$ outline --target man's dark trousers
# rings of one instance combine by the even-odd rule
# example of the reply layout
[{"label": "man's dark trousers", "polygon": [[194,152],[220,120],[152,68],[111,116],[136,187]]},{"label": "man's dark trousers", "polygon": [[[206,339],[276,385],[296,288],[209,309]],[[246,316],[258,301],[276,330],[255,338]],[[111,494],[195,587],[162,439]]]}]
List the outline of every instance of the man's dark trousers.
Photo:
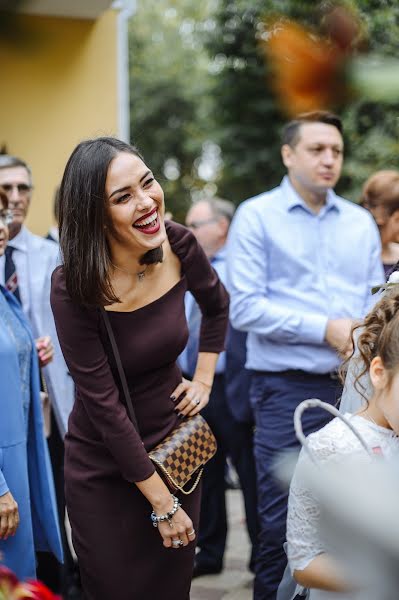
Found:
[{"label": "man's dark trousers", "polygon": [[253,456],[253,429],[249,424],[240,423],[234,419],[226,402],[224,375],[218,373],[215,377],[208,406],[201,413],[207,421],[214,432],[218,445],[218,451],[204,469],[200,518],[200,524],[197,543],[200,549],[196,559],[199,565],[215,569],[222,569],[227,533],[226,502],[225,495],[225,473],[226,455],[229,455],[238,474],[244,498],[248,531],[252,544],[251,564],[256,549],[258,529],[256,511],[256,477]]},{"label": "man's dark trousers", "polygon": [[[292,421],[295,409],[301,401],[311,398],[318,398],[334,406],[341,393],[341,388],[335,376],[310,374],[299,371],[286,371],[282,373],[252,372],[250,395],[256,425],[254,445],[258,490],[258,511],[260,530],[258,554],[255,569],[254,600],[274,600],[287,562],[283,547],[286,533],[286,522],[288,494],[277,482],[274,475],[275,461],[282,450],[299,448]],[[308,409],[302,416],[303,434],[308,435],[324,426],[331,418],[330,414],[321,409]]]}]

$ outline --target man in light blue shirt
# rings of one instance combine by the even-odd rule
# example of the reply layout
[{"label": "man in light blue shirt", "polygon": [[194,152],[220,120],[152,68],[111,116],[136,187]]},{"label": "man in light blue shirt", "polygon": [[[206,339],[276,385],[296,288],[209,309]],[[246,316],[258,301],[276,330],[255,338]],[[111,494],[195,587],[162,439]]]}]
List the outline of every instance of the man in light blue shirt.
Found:
[{"label": "man in light blue shirt", "polygon": [[[196,554],[193,577],[220,572],[223,566],[228,524],[226,511],[225,480],[226,454],[230,456],[238,474],[244,498],[248,533],[252,543],[252,549],[249,565],[253,570],[255,560],[258,532],[256,500],[256,479],[253,452],[253,424],[236,420],[229,401],[239,402],[241,398],[234,392],[233,399],[228,394],[226,384],[231,383],[230,370],[226,366],[226,351],[219,356],[208,406],[201,412],[214,432],[218,445],[217,453],[205,467],[202,482],[202,493],[200,519],[197,544],[199,550]],[[217,198],[211,198],[197,201],[187,213],[186,224],[193,232],[222,282],[226,282],[226,250],[225,245],[228,231],[235,209],[234,203]],[[186,349],[179,358],[180,367],[187,377],[192,378],[195,371],[198,353],[199,332],[201,317],[200,310],[192,295],[188,293],[185,298],[189,337]],[[232,350],[239,352],[240,339],[232,336],[231,331],[225,346],[229,356]],[[235,364],[235,376],[240,380],[245,379],[245,369]]]},{"label": "man in light blue shirt", "polygon": [[[274,600],[286,564],[284,548],[287,495],[279,487],[273,477],[274,460],[280,451],[297,446],[293,425],[293,414],[297,405],[304,399],[317,397],[334,405],[340,391],[336,373],[341,361],[340,354],[347,354],[351,349],[350,334],[353,320],[363,317],[372,303],[371,287],[385,281],[380,256],[381,249],[378,231],[369,213],[360,207],[337,196],[333,191],[341,172],[343,156],[342,123],[335,115],[321,111],[300,116],[286,125],[283,136],[282,157],[288,173],[279,187],[241,203],[230,230],[228,246],[228,285],[231,296],[230,317],[233,326],[248,333],[246,367],[252,371],[250,394],[256,422],[255,449],[261,534],[254,590],[254,600]],[[303,423],[306,435],[322,427],[329,420],[328,413],[312,410],[305,413]]]}]

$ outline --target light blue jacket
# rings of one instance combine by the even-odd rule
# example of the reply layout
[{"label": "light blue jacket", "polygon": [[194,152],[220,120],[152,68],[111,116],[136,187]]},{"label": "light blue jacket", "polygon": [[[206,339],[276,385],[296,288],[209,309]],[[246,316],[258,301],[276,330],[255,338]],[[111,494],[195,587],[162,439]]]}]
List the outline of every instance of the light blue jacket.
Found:
[{"label": "light blue jacket", "polygon": [[[22,227],[21,232],[12,240],[11,245],[18,248],[25,258],[24,269],[18,267],[17,260],[18,255],[14,253],[13,258],[17,268],[19,285],[23,308],[35,337],[50,336],[54,347],[54,360],[42,370],[47,386],[51,404],[56,419],[60,434],[63,438],[67,429],[68,418],[74,402],[74,384],[66,366],[58,340],[53,316],[50,304],[51,276],[53,271],[60,262],[60,256],[58,244],[31,233],[26,227]],[[5,255],[0,258],[0,284],[4,285]],[[24,305],[24,295],[26,301]]]},{"label": "light blue jacket", "polygon": [[[50,551],[62,562],[62,549],[53,480],[47,445],[43,432],[38,361],[36,352],[32,352],[31,363],[31,393],[27,436],[23,411],[19,369],[17,352],[4,327],[0,327],[0,496],[10,491],[18,504],[20,519],[20,523],[15,536],[0,541],[0,561],[13,570],[20,579],[35,578],[35,550]],[[10,293],[0,286],[0,293],[4,295],[11,309],[22,323],[28,334],[34,348],[34,340],[29,326],[19,304]]]}]

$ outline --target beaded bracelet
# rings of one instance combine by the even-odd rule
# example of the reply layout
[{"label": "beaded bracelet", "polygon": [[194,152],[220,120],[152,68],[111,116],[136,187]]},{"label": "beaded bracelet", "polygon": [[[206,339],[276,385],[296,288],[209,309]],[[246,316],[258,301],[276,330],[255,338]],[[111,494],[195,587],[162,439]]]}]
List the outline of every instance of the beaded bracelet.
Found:
[{"label": "beaded bracelet", "polygon": [[172,518],[176,513],[181,506],[179,499],[172,494],[173,504],[173,508],[168,512],[162,515],[157,516],[153,510],[150,516],[151,520],[154,527],[157,527],[160,522],[168,521],[170,527],[173,528]]}]

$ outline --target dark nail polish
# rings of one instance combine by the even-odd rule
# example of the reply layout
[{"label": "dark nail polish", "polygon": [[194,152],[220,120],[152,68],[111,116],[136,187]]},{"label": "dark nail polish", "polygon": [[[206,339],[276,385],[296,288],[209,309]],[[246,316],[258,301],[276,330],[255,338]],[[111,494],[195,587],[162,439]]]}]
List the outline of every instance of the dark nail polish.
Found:
[{"label": "dark nail polish", "polygon": [[176,399],[177,398],[173,395],[169,397],[171,398],[170,399],[174,402]]},{"label": "dark nail polish", "polygon": [[181,413],[177,416],[181,419],[182,419],[186,416],[185,415]]},{"label": "dark nail polish", "polygon": [[174,412],[178,413],[179,408],[178,410],[177,406],[175,409],[174,407]]}]

